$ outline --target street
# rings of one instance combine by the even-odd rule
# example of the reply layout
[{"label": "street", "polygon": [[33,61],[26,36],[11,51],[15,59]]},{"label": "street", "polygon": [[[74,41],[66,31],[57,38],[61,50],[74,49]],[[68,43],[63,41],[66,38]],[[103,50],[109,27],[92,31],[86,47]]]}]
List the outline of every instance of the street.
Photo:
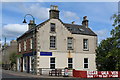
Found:
[{"label": "street", "polygon": [[6,70],[2,70],[2,80],[120,80],[120,78],[103,78],[105,79],[100,78],[88,79],[79,78],[67,77],[59,77],[51,76],[53,77],[49,76],[39,76],[26,73],[17,72]]}]

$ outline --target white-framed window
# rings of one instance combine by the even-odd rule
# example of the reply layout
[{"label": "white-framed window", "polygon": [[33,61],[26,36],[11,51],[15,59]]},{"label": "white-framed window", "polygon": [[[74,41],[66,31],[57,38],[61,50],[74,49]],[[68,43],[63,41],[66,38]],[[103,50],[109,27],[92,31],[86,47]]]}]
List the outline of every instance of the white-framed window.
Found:
[{"label": "white-framed window", "polygon": [[67,49],[69,50],[73,49],[73,38],[72,37],[68,37],[67,40]]},{"label": "white-framed window", "polygon": [[84,50],[88,50],[88,39],[83,39],[83,48]]},{"label": "white-framed window", "polygon": [[50,36],[50,48],[56,48],[56,37],[54,36]]},{"label": "white-framed window", "polygon": [[33,39],[31,37],[30,42],[30,49],[33,49]]},{"label": "white-framed window", "polygon": [[55,31],[56,27],[55,29],[55,23],[50,23],[50,32],[57,32]]},{"label": "white-framed window", "polygon": [[84,58],[84,68],[88,68],[88,58]]},{"label": "white-framed window", "polygon": [[55,69],[55,57],[51,57],[50,60],[50,69]]},{"label": "white-framed window", "polygon": [[20,53],[21,51],[21,43],[18,44],[19,48],[18,49]]},{"label": "white-framed window", "polygon": [[31,56],[31,63],[30,61],[31,65],[31,71],[34,71],[34,66],[35,60],[34,56]]},{"label": "white-framed window", "polygon": [[26,41],[24,41],[24,51],[26,51]]},{"label": "white-framed window", "polygon": [[72,69],[73,67],[73,58],[68,58],[68,68]]}]

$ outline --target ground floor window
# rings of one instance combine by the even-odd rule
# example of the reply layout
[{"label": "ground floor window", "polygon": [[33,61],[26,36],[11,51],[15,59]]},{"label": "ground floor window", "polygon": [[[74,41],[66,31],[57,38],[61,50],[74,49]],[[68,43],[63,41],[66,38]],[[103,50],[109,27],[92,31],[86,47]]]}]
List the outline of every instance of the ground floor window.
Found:
[{"label": "ground floor window", "polygon": [[68,68],[72,69],[73,67],[73,58],[68,58]]},{"label": "ground floor window", "polygon": [[24,58],[24,69],[26,72],[27,68],[27,60],[25,56]]},{"label": "ground floor window", "polygon": [[20,66],[21,61],[20,63],[20,58],[18,58],[17,61],[17,69],[19,72],[21,67]]},{"label": "ground floor window", "polygon": [[88,68],[88,58],[84,58],[84,68]]},{"label": "ground floor window", "polygon": [[50,60],[50,69],[55,69],[55,57],[51,57]]},{"label": "ground floor window", "polygon": [[31,56],[31,71],[34,71],[34,65],[35,61],[34,63],[34,58],[35,57]]}]

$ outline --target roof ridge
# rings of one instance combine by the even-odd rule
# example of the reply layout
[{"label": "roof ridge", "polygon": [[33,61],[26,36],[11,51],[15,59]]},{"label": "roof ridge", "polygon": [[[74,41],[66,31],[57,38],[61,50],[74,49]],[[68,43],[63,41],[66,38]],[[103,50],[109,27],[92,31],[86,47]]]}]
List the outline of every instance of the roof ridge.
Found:
[{"label": "roof ridge", "polygon": [[82,25],[76,24],[64,23],[63,24],[73,25],[80,26],[84,26]]}]

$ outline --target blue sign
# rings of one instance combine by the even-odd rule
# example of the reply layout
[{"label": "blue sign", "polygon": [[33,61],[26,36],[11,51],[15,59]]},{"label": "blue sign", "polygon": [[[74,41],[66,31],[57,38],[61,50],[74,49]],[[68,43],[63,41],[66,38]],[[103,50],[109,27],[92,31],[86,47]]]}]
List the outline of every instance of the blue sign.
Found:
[{"label": "blue sign", "polygon": [[40,52],[40,56],[52,56],[52,52]]}]

